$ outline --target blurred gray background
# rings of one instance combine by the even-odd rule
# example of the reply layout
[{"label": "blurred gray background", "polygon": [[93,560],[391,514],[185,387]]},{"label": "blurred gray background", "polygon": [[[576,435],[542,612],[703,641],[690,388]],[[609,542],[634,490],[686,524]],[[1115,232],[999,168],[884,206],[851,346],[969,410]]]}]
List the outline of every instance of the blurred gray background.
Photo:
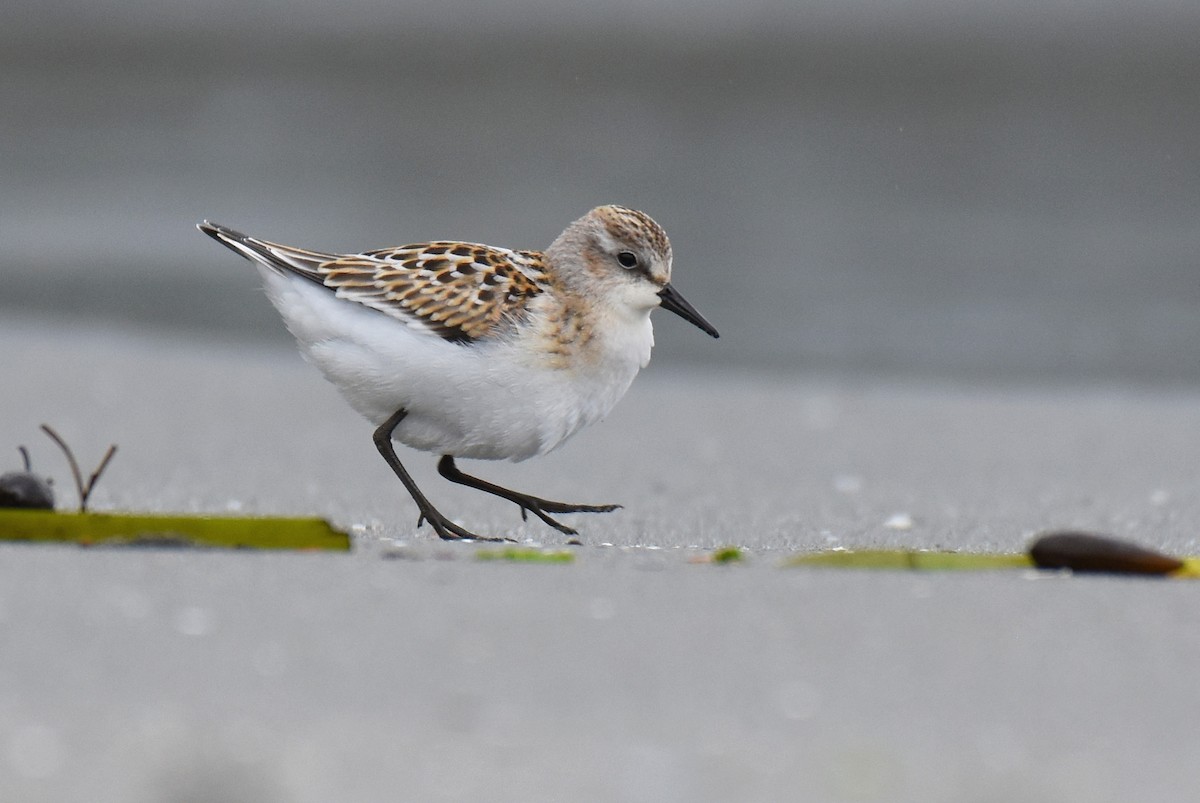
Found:
[{"label": "blurred gray background", "polygon": [[[3,0],[0,40],[0,472],[15,468],[21,442],[70,505],[68,475],[35,424],[53,422],[89,467],[112,441],[121,449],[94,502],[100,508],[323,514],[357,534],[351,556],[0,547],[0,799],[25,802],[378,801],[403,791],[415,799],[626,800],[1164,801],[1195,799],[1197,629],[1194,585],[1123,580],[779,570],[783,553],[834,546],[1015,550],[1042,528],[1106,531],[1172,552],[1196,554],[1200,500],[1200,4],[1193,0],[932,0],[471,2]],[[606,423],[558,454],[517,467],[484,466],[480,476],[550,496],[629,505],[611,516],[570,519],[583,530],[576,566],[485,565],[433,538],[370,445],[369,430],[295,354],[251,267],[193,228],[205,216],[279,242],[345,251],[449,236],[518,247],[544,247],[570,220],[605,201],[643,207],[673,236],[678,288],[723,331],[719,342],[660,314],[655,367]],[[560,536],[487,495],[436,483],[432,458],[403,455],[424,489],[472,528],[561,546]],[[687,555],[732,542],[749,549],[746,567],[696,566]]]},{"label": "blurred gray background", "polygon": [[255,273],[192,228],[205,216],[269,239],[332,250],[355,250],[447,236],[529,249],[544,246],[572,219],[600,202],[642,207],[665,225],[676,247],[676,284],[724,333],[718,348],[677,321],[660,321],[657,360],[736,364],[787,370],[1043,379],[1192,382],[1200,377],[1200,4],[1183,0],[1049,2],[1045,0],[877,2],[746,0],[740,3],[614,0],[566,6],[539,0],[496,3],[285,2],[9,1],[0,15],[0,315],[109,322],[149,333],[284,342],[287,336],[256,286]]}]

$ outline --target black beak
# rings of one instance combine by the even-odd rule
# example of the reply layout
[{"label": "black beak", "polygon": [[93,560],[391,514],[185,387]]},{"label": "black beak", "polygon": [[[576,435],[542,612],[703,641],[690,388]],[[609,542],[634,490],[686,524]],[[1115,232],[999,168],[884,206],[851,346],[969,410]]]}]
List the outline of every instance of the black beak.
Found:
[{"label": "black beak", "polygon": [[719,334],[715,328],[689,303],[668,283],[663,288],[658,294],[663,308],[673,312],[702,330],[714,338],[718,338]]}]

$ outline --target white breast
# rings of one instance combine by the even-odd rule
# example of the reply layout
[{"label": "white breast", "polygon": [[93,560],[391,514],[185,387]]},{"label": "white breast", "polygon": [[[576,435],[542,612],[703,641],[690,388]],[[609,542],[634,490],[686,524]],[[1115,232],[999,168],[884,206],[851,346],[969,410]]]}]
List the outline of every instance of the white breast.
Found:
[{"label": "white breast", "polygon": [[551,450],[584,426],[602,419],[625,393],[639,370],[648,361],[653,339],[648,315],[640,322],[610,330],[586,359],[552,367],[538,357],[534,337],[466,344],[453,343],[365,307],[342,300],[311,282],[263,269],[262,274],[271,300],[280,312],[304,353],[340,391],[354,408],[377,426],[402,407],[409,412],[394,434],[396,440],[416,449],[466,458],[522,460]]}]

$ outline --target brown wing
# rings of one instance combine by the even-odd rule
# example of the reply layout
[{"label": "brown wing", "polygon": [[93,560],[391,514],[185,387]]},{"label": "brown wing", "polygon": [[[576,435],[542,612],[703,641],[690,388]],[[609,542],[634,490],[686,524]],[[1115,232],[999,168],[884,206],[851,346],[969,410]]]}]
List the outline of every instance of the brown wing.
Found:
[{"label": "brown wing", "polygon": [[483,245],[448,242],[433,242],[372,251],[356,256],[341,257],[321,264],[318,270],[325,285],[335,290],[338,296],[352,300],[410,322],[417,322],[449,340],[476,340],[494,334],[506,323],[523,317],[529,300],[543,290],[536,279],[545,277],[540,253],[518,252]]},{"label": "brown wing", "polygon": [[530,251],[515,251],[483,245],[444,241],[408,245],[343,256],[290,247],[254,238],[207,220],[199,228],[246,257],[278,270],[293,273],[332,289],[337,296],[380,311],[414,327],[423,328],[451,341],[471,341],[497,334],[525,315],[530,299],[542,292],[548,281],[542,254]]}]

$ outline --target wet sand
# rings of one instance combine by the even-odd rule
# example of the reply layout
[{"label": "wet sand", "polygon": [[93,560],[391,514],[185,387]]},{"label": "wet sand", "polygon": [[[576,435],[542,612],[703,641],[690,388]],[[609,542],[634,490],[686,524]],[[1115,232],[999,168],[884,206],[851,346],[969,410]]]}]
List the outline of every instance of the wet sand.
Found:
[{"label": "wet sand", "polygon": [[[650,367],[610,419],[549,457],[520,465],[468,463],[483,476],[549,496],[627,505],[612,515],[571,517],[584,542],[568,566],[479,563],[473,546],[443,544],[415,526],[415,511],[370,445],[370,431],[291,350],[201,344],[103,329],[65,330],[21,320],[0,325],[0,449],[31,447],[36,468],[53,475],[63,502],[71,497],[65,464],[36,424],[55,424],[87,465],[115,440],[121,449],[93,498],[97,508],[320,514],[357,533],[349,556],[0,546],[0,799],[30,801],[497,799],[1113,800],[1188,800],[1199,701],[1193,687],[1200,642],[1192,626],[1195,586],[1181,582],[1002,574],[940,575],[780,569],[779,559],[794,550],[877,545],[1016,551],[1040,528],[1086,526],[1179,553],[1196,553],[1200,392],[1115,387],[939,385]],[[429,495],[469,526],[555,548],[564,538],[501,502],[441,482],[429,456],[403,453]],[[745,564],[720,567],[688,560],[723,543],[747,548]]]}]

